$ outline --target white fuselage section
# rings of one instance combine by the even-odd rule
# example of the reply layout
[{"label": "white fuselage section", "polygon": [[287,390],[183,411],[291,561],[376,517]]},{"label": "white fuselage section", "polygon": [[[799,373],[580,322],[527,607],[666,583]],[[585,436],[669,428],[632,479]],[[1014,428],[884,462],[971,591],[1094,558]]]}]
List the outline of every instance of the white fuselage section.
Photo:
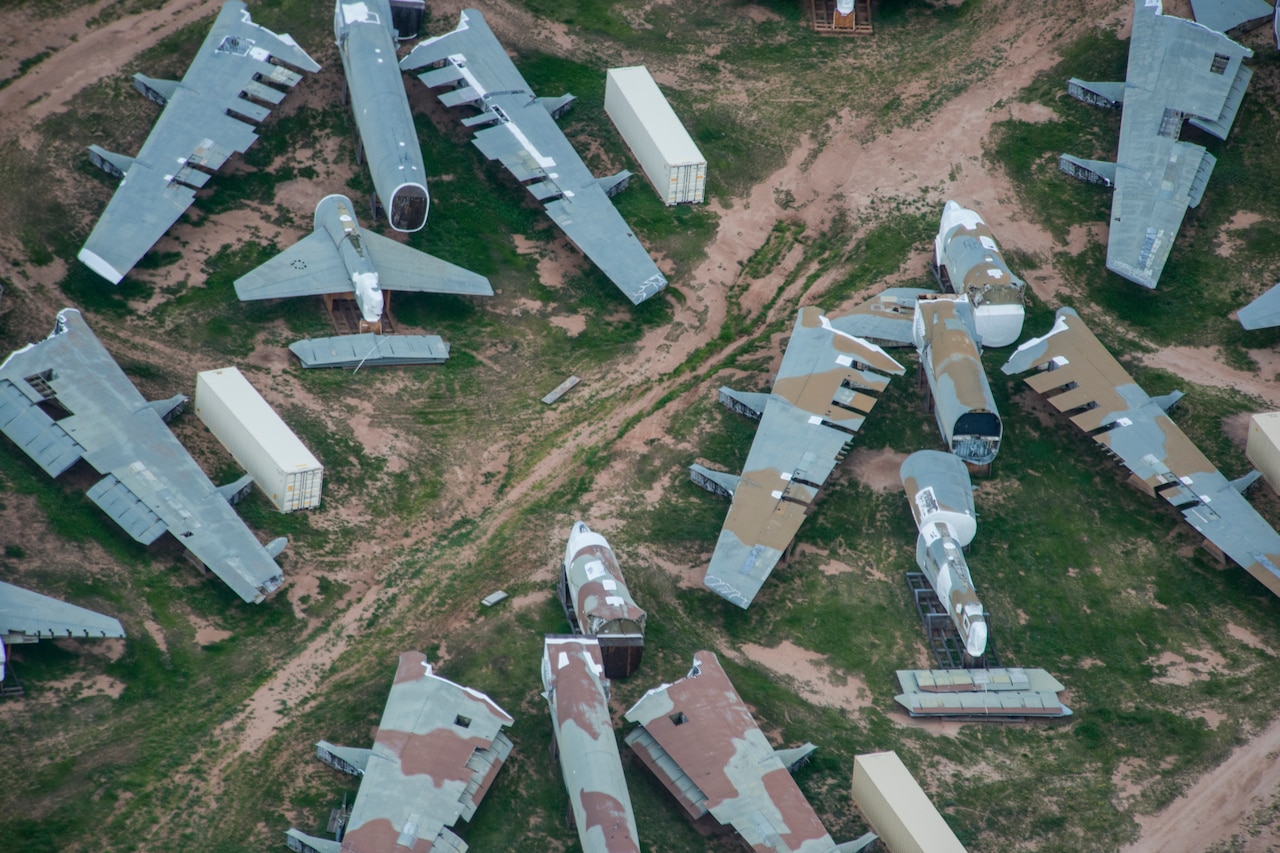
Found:
[{"label": "white fuselage section", "polygon": [[379,278],[364,242],[349,199],[339,193],[325,197],[317,206],[315,213],[315,228],[319,231],[322,227],[330,236],[338,250],[350,279],[355,298],[363,319],[371,324],[379,322],[383,313],[385,300],[379,284]]}]

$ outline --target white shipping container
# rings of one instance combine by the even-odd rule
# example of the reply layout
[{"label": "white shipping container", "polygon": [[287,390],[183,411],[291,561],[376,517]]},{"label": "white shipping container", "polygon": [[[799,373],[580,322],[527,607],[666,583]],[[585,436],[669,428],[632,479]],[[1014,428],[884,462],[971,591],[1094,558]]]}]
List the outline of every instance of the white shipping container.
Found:
[{"label": "white shipping container", "polygon": [[281,512],[318,507],[320,503],[323,469],[316,459],[236,367],[197,373],[195,407],[198,416]]},{"label": "white shipping container", "polygon": [[894,751],[855,756],[852,784],[852,794],[854,803],[887,848],[894,853],[966,853],[964,848]]},{"label": "white shipping container", "polygon": [[1246,456],[1253,466],[1259,471],[1275,492],[1280,493],[1280,412],[1253,414],[1250,419],[1246,448]]},{"label": "white shipping container", "polygon": [[606,80],[605,109],[634,156],[666,205],[704,202],[707,163],[645,66],[608,69]]}]

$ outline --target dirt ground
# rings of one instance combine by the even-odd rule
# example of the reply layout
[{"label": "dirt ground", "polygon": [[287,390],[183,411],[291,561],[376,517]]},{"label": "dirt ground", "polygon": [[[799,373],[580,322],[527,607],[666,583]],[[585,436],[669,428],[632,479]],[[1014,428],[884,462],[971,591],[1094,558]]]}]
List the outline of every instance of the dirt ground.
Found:
[{"label": "dirt ground", "polygon": [[[1047,259],[1064,248],[1076,252],[1106,229],[1103,223],[1072,235],[1065,248],[1030,221],[1005,173],[983,163],[993,123],[1012,117],[1036,121],[1035,109],[1015,103],[1015,95],[1039,72],[1056,64],[1057,23],[1047,18],[1027,28],[1023,20],[994,24],[974,52],[1004,45],[1006,64],[942,108],[931,125],[949,132],[923,138],[918,128],[902,129],[868,142],[866,120],[847,113],[825,131],[821,148],[812,136],[801,139],[781,168],[729,207],[713,203],[720,226],[703,262],[680,286],[688,300],[676,303],[670,327],[648,333],[615,382],[639,388],[649,377],[668,373],[716,335],[725,317],[726,293],[738,280],[742,264],[765,242],[781,212],[775,199],[785,191],[796,199],[789,213],[817,232],[841,212],[855,212],[877,200],[912,197],[926,191],[938,205],[952,197],[981,212],[1001,242]],[[68,35],[110,3],[102,0],[61,19],[33,26],[25,10],[0,7],[0,79],[15,72],[18,60],[48,49],[52,55],[0,92],[0,139],[13,135],[28,146],[34,124],[62,109],[77,91],[124,66],[143,46],[216,9],[214,0],[172,0],[159,9],[121,18],[72,42]],[[1144,836],[1130,851],[1198,850],[1246,832],[1250,816],[1273,799],[1280,784],[1280,721],[1243,746],[1161,814],[1139,817]],[[280,711],[310,696],[384,591],[372,566],[356,566],[342,579],[352,585],[338,622],[273,676],[218,735],[235,743],[222,764],[261,745],[275,729]],[[498,499],[494,528],[534,491],[549,489],[565,478],[576,452],[652,406],[669,388],[656,382],[598,422],[583,423]],[[776,648],[744,647],[744,656],[792,680],[803,697],[854,712],[869,700],[865,684],[830,674],[822,655],[786,643]],[[1146,361],[1202,384],[1238,387],[1280,407],[1280,357],[1270,350],[1251,353],[1262,367],[1256,375],[1235,371],[1214,360],[1212,352],[1174,347],[1150,355]],[[232,211],[197,229],[180,223],[173,234],[198,258],[240,239],[250,214]],[[889,492],[900,488],[894,454],[854,452],[848,460],[855,477],[870,488]],[[658,409],[632,429],[619,448],[642,452],[646,436],[667,435],[671,417],[689,404],[688,398]],[[538,264],[539,275],[553,289],[580,260],[560,242]],[[522,39],[528,12],[500,1],[490,15],[500,38]],[[1171,659],[1155,661],[1173,682],[1208,677],[1216,666]],[[776,279],[749,282],[740,302],[748,312],[759,313],[776,294]],[[1055,305],[1063,280],[1050,263],[1029,277],[1039,298]],[[396,437],[381,433],[372,412],[364,412],[355,427],[371,445],[394,449]],[[599,486],[626,481],[631,460],[613,459],[599,475]],[[1128,16],[1122,3],[1089,0],[1101,19],[1119,20]],[[548,33],[559,49],[573,48],[575,38],[560,24]],[[287,355],[258,352],[251,360],[279,371]],[[64,272],[60,263],[31,272],[52,286]],[[217,642],[226,633],[214,625],[200,625],[198,642]],[[927,261],[924,252],[903,259],[902,269],[916,276]],[[561,317],[554,322],[572,335],[582,332],[581,318]],[[453,19],[459,4],[432,5],[436,20]],[[484,461],[485,469],[502,470],[510,448]],[[668,566],[678,583],[690,583],[683,566]],[[85,687],[115,695],[119,686],[105,683]],[[146,624],[162,649],[166,641],[157,624]],[[1255,849],[1280,841],[1271,828]],[[831,560],[822,570],[840,573],[851,569]],[[315,579],[296,578],[298,589],[312,589]],[[314,195],[298,187],[297,207]],[[539,250],[522,242],[512,248],[523,254]],[[953,736],[959,725],[932,729]],[[1166,4],[1166,12],[1178,13],[1183,4]],[[832,282],[817,283],[814,299]],[[306,223],[310,210],[300,210],[296,219]],[[772,311],[791,311],[785,299]],[[352,506],[354,516],[368,515],[361,506]],[[207,785],[218,789],[216,769]],[[768,9],[746,7],[767,17]],[[510,310],[538,310],[537,304]],[[93,64],[81,61],[92,50]]]}]

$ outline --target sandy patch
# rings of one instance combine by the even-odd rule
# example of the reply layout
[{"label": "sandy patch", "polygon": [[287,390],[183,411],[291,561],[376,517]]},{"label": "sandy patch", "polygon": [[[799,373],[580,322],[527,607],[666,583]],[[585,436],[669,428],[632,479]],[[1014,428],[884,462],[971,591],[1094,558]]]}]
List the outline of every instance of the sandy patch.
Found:
[{"label": "sandy patch", "polygon": [[582,315],[553,315],[550,319],[550,323],[556,327],[565,330],[570,338],[576,337],[586,330],[586,318]]},{"label": "sandy patch", "polygon": [[1276,652],[1264,639],[1248,629],[1228,621],[1226,627],[1227,633],[1232,637],[1248,647],[1264,652],[1269,655],[1276,656]]},{"label": "sandy patch", "polygon": [[900,472],[901,466],[908,455],[887,448],[876,450],[868,450],[857,448],[849,454],[845,466],[861,484],[877,492],[888,492],[901,491],[903,487]]},{"label": "sandy patch", "polygon": [[159,625],[151,619],[144,620],[144,626],[147,632],[157,644],[162,654],[168,654],[167,641],[163,631]]},{"label": "sandy patch", "polygon": [[1191,383],[1219,388],[1232,388],[1260,399],[1272,407],[1280,407],[1280,384],[1276,381],[1280,374],[1280,352],[1268,350],[1251,350],[1247,353],[1259,366],[1257,372],[1246,372],[1228,366],[1220,360],[1220,352],[1217,348],[1177,346],[1142,355],[1143,364],[1165,370]]},{"label": "sandy patch", "polygon": [[1165,652],[1157,657],[1149,659],[1145,663],[1163,671],[1151,679],[1155,683],[1185,686],[1200,681],[1208,680],[1213,674],[1227,671],[1227,662],[1223,656],[1212,649],[1188,650],[1191,660],[1174,652]]},{"label": "sandy patch", "polygon": [[769,648],[753,644],[745,644],[741,650],[749,659],[763,666],[781,678],[789,679],[799,695],[811,703],[855,712],[872,705],[871,695],[864,682],[856,676],[838,673],[828,665],[826,656],[802,648],[789,641],[784,641],[780,646]]},{"label": "sandy patch", "polygon": [[195,640],[198,645],[205,646],[214,644],[230,638],[232,636],[232,632],[219,628],[209,621],[194,616],[191,621],[195,631]]}]

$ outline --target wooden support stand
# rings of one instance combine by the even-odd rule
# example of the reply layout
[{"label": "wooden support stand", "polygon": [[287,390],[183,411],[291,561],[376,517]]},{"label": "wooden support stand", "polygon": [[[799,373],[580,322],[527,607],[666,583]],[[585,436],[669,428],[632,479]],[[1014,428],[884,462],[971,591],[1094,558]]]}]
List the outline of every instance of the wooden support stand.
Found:
[{"label": "wooden support stand", "polygon": [[872,0],[854,0],[852,13],[847,15],[839,13],[835,0],[808,0],[811,8],[812,24],[815,31],[826,34],[845,35],[868,35],[873,32],[872,21]]}]

